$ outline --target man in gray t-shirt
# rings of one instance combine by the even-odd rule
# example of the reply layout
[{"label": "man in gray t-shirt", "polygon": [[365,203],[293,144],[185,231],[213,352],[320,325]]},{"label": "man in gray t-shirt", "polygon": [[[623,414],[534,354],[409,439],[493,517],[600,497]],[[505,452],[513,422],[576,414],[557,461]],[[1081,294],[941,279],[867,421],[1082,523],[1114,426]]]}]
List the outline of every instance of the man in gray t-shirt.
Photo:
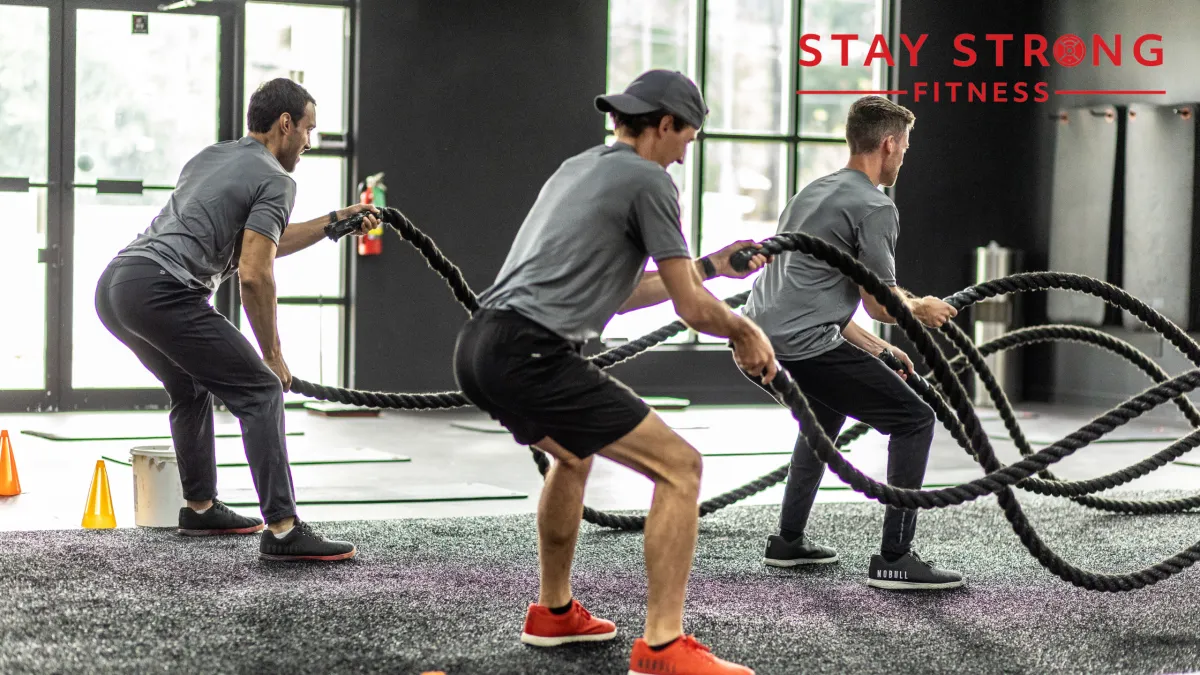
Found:
[{"label": "man in gray t-shirt", "polygon": [[[307,248],[327,236],[328,227],[370,207],[358,204],[310,221],[289,224],[297,187],[291,175],[316,124],[315,100],[299,85],[282,77],[264,84],[251,96],[247,116],[249,136],[206,147],[184,165],[172,196],[147,229],[117,254],[98,281],[95,302],[100,321],[162,382],[171,400],[170,424],[186,506],[180,509],[179,532],[190,536],[261,532],[260,557],[271,560],[341,560],[355,555],[354,544],[327,540],[297,518],[285,442],[283,396],[292,379],[282,355],[276,321],[274,259]],[[264,521],[235,513],[217,499],[213,403],[218,397],[241,422],[243,440]],[[208,303],[215,290],[235,271],[239,272],[242,303],[260,346],[261,357],[237,328]],[[359,234],[379,224],[374,215],[367,214]]]},{"label": "man in gray t-shirt", "polygon": [[[543,189],[516,238],[495,283],[480,296],[481,307],[515,311],[570,341],[581,343],[600,336],[606,324],[633,292],[642,277],[648,256],[658,263],[671,258],[691,258],[681,231],[677,190],[669,174],[659,165],[638,155],[633,145],[618,142],[610,146],[597,146],[565,161]],[[598,216],[613,221],[610,226],[598,226]]]},{"label": "man in gray t-shirt", "polygon": [[269,239],[278,247],[295,202],[296,186],[294,179],[262,142],[250,135],[239,140],[218,143],[203,150],[184,165],[175,189],[164,208],[145,231],[118,253],[119,258],[140,258],[152,260],[187,287],[214,293],[223,281],[236,272],[239,259],[236,253],[241,244],[243,230],[250,230]]},{"label": "man in gray t-shirt", "polygon": [[[860,300],[873,320],[895,323],[884,307],[840,271],[804,253],[786,252],[757,277],[744,312],[768,334],[782,365],[795,379],[826,435],[835,439],[848,415],[889,436],[888,483],[913,490],[921,487],[933,436],[935,417],[929,406],[907,385],[877,357],[888,349],[911,370],[909,357],[852,321]],[[919,321],[938,328],[957,313],[951,306],[934,297],[915,298],[896,285],[895,252],[900,229],[896,206],[878,187],[894,185],[909,141],[909,132],[915,119],[910,111],[884,98],[869,95],[851,105],[845,130],[851,154],[847,167],[815,180],[794,196],[781,215],[778,233],[803,233],[822,239],[854,257],[902,298]],[[764,562],[778,567],[836,562],[836,552],[805,537],[805,527],[825,468],[802,434],[797,437],[781,511],[779,535],[770,535]],[[881,552],[870,560],[868,585],[884,588],[948,588],[962,585],[962,574],[923,562],[910,546],[915,533],[916,511],[886,507]]]},{"label": "man in gray t-shirt", "polygon": [[[745,315],[756,322],[771,339],[779,358],[785,360],[804,360],[832,350],[846,341],[841,332],[850,322],[861,300],[859,287],[850,279],[834,268],[808,255],[788,253],[766,268],[756,281],[744,311]],[[778,233],[802,232],[824,240],[858,259],[888,286],[896,286],[894,253],[899,230],[897,210],[891,199],[874,185],[868,175],[855,168],[845,168],[811,182],[788,203],[781,215]]]},{"label": "man in gray t-shirt", "polygon": [[[753,242],[737,242],[699,262],[692,259],[681,231],[677,191],[665,168],[681,160],[708,111],[696,84],[678,72],[655,70],[643,74],[622,93],[597,98],[596,107],[613,115],[618,140],[611,146],[596,146],[565,161],[544,185],[521,228],[494,284],[480,295],[480,308],[460,331],[455,351],[455,376],[466,397],[507,427],[519,443],[535,446],[558,459],[548,474],[538,507],[540,590],[538,602],[529,606],[521,641],[538,646],[611,639],[617,634],[614,623],[591,617],[571,596],[570,571],[582,510],[582,496],[594,453],[638,471],[655,483],[653,503],[645,528],[648,576],[651,581],[645,635],[634,642],[629,673],[666,672],[747,675],[753,671],[716,658],[690,636],[682,635],[682,605],[696,537],[700,454],[670,428],[632,391],[580,356],[583,342],[599,336],[612,315],[671,300],[680,318],[698,331],[732,339],[737,365],[769,381],[775,375],[774,355],[764,334],[750,321],[734,313],[702,287],[702,277],[749,275],[733,271],[728,256]],[[762,255],[754,257],[751,271],[768,262]],[[650,258],[657,262],[658,271],[644,271]]]}]

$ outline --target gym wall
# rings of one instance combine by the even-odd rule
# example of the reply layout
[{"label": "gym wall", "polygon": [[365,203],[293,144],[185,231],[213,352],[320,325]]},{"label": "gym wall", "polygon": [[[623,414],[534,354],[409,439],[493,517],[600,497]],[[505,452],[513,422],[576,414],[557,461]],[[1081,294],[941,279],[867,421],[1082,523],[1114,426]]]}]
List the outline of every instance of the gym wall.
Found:
[{"label": "gym wall", "polygon": [[[974,249],[995,240],[999,245],[1024,250],[1024,265],[1044,268],[1048,242],[1035,231],[1035,178],[1028,168],[1037,165],[1038,142],[1034,134],[1043,106],[1033,103],[977,103],[924,100],[901,96],[899,102],[914,111],[916,122],[894,195],[900,218],[900,235],[897,248],[897,276],[900,284],[915,294],[944,297],[974,283]],[[900,31],[915,40],[921,34],[929,34],[916,67],[909,67],[906,55],[899,60],[899,89],[912,92],[916,82],[978,81],[1041,81],[1045,74],[1039,69],[1027,69],[1018,61],[1007,58],[1003,67],[983,66],[994,61],[990,55],[980,57],[979,65],[969,68],[955,67],[954,35],[975,33],[977,51],[991,45],[981,38],[986,33],[1041,33],[1043,2],[938,2],[934,0],[901,0]],[[890,331],[890,340],[915,354],[899,331]],[[970,310],[960,314],[956,321],[969,332]],[[1023,303],[1026,311],[1038,312],[1037,300]]]},{"label": "gym wall", "polygon": [[[360,12],[357,177],[385,170],[391,204],[403,209],[462,269],[476,292],[491,284],[515,232],[543,182],[563,159],[603,140],[603,118],[592,109],[592,98],[606,87],[607,2],[564,3],[556,13],[531,0],[497,4],[364,0]],[[1024,270],[1047,268],[1054,129],[1048,117],[1065,104],[1130,103],[1134,97],[1052,97],[1047,104],[974,104],[900,100],[914,111],[918,121],[895,194],[902,222],[897,265],[901,283],[916,293],[944,296],[973,283],[973,249],[992,240],[1024,251]],[[1166,88],[1174,101],[1200,101],[1200,86],[1187,70],[1200,49],[1183,31],[1200,20],[1200,5],[1140,3],[1129,0],[1078,0],[948,3],[937,0],[900,0],[900,33],[931,36],[915,69],[900,59],[899,88],[909,90],[914,82],[964,79],[965,73],[951,64],[953,36],[963,32],[1130,35],[1156,31],[1164,35],[1165,64],[1151,72],[1144,68],[1054,67],[1033,72],[1010,60],[1002,68],[972,68],[978,80],[1047,80],[1052,88]],[[453,339],[466,314],[415,251],[389,235],[382,256],[356,259],[352,387],[393,391],[429,391],[455,388],[450,365]],[[735,371],[727,349],[711,347],[655,350],[611,371],[645,395],[685,396],[696,402],[729,403],[769,400]],[[1095,350],[1069,346],[1028,349],[1023,355],[1023,398],[1117,402],[1146,383]],[[1045,295],[1024,297],[1022,323],[1045,322]],[[1182,367],[1148,335],[1128,338],[1151,354],[1167,353],[1166,368]]]},{"label": "gym wall", "polygon": [[[1189,28],[1200,22],[1200,4],[1183,2],[1151,3],[1122,0],[1058,0],[1043,3],[1046,35],[1076,34],[1087,39],[1094,33],[1110,37],[1121,33],[1126,62],[1122,67],[1082,65],[1074,68],[1052,68],[1047,77],[1052,89],[1092,90],[1097,89],[1138,89],[1167,90],[1167,96],[1072,96],[1071,104],[1077,106],[1107,103],[1127,107],[1131,102],[1160,105],[1200,102],[1200,82],[1195,79],[1193,64],[1200,58],[1200,46]],[[1046,349],[1045,359],[1026,368],[1026,395],[1032,398],[1098,406],[1116,404],[1151,385],[1147,378],[1117,358],[1090,347],[1065,344]],[[1037,180],[1033,183],[1035,224],[1033,234],[1035,242],[1047,242],[1050,230],[1052,159],[1054,155],[1053,125],[1038,120]],[[1127,329],[1111,317],[1103,330],[1124,339],[1153,357],[1174,375],[1192,367],[1174,348],[1157,336]],[[1148,32],[1162,35],[1163,65],[1151,68],[1130,66],[1133,39]],[[1155,411],[1178,419],[1178,412],[1171,408]],[[1191,273],[1191,286],[1200,283],[1200,278]],[[1040,322],[1044,317],[1029,317]]]},{"label": "gym wall", "polygon": [[[359,13],[359,74],[356,180],[383,170],[389,204],[403,210],[462,270],[476,293],[491,284],[522,221],[545,179],[568,157],[604,140],[604,119],[592,107],[592,98],[605,88],[607,2],[562,3],[553,13],[537,0],[516,0],[505,3],[365,0]],[[440,278],[410,246],[391,234],[384,238],[382,255],[355,258],[352,386],[362,389],[412,392],[456,389],[451,367],[454,338],[467,315]]]}]

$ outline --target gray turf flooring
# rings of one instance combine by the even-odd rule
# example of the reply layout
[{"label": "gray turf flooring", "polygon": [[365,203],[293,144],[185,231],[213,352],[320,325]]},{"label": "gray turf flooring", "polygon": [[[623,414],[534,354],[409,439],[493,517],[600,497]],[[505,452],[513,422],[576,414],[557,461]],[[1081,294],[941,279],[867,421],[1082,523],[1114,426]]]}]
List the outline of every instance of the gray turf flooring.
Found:
[{"label": "gray turf flooring", "polygon": [[[332,523],[325,532],[357,541],[361,555],[351,563],[328,566],[259,563],[256,537],[186,540],[169,533],[143,530],[0,533],[0,672],[344,673],[445,671],[448,675],[519,673],[626,673],[630,648],[644,617],[645,590],[640,533],[616,533],[585,525],[578,548],[574,594],[594,613],[616,621],[620,632],[614,643],[541,650],[517,642],[526,603],[536,598],[535,529],[532,516]],[[1194,568],[1145,590],[1116,594],[1082,591],[1046,573],[1022,548],[990,497],[975,504],[922,514],[917,547],[927,557],[968,574],[968,587],[949,592],[895,593],[864,586],[868,558],[876,546],[883,510],[875,503],[818,504],[810,532],[841,551],[842,563],[817,569],[777,570],[761,566],[762,547],[778,513],[774,507],[733,507],[703,519],[684,625],[719,654],[767,673],[1174,673],[1200,670],[1200,569]],[[1097,571],[1124,572],[1151,564],[1200,539],[1200,515],[1133,517],[1101,515],[1073,504],[1018,493],[1044,540],[1074,563]]]}]

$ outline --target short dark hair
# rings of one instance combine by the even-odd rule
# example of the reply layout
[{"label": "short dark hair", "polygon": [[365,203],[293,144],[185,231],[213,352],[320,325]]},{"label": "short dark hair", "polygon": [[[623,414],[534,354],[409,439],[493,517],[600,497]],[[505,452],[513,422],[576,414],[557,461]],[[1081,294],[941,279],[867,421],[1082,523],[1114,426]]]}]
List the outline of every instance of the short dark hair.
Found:
[{"label": "short dark hair", "polygon": [[915,123],[915,115],[908,109],[880,96],[866,96],[855,101],[849,110],[846,127],[846,138],[852,154],[868,153],[876,150],[887,136],[892,135],[899,137]]},{"label": "short dark hair", "polygon": [[[661,110],[638,115],[630,115],[614,111],[610,113],[615,128],[625,127],[631,135],[637,137],[647,128],[658,127],[664,117],[670,113],[665,110]],[[688,124],[678,116],[673,116],[673,127],[676,132],[683,131]]]},{"label": "short dark hair", "polygon": [[250,132],[257,133],[267,133],[283,113],[289,113],[294,121],[299,121],[304,117],[308,103],[316,104],[315,100],[303,86],[287,78],[276,78],[260,85],[250,99],[247,115],[247,125]]}]

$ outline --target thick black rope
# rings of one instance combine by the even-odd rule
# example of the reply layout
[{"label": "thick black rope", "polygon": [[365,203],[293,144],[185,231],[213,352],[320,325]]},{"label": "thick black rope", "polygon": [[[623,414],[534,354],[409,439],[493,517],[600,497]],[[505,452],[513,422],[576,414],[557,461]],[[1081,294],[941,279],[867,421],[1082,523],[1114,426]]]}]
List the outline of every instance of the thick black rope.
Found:
[{"label": "thick black rope", "polygon": [[[806,253],[835,267],[873,295],[905,333],[944,388],[965,431],[975,458],[988,473],[983,480],[995,480],[1016,467],[1043,469],[1049,462],[1029,463],[1037,457],[1066,456],[1079,447],[1144,412],[1200,386],[1200,371],[1191,371],[1148,390],[1056,444],[1005,468],[997,458],[963,387],[941,349],[911,313],[907,305],[860,262],[822,240],[803,234],[782,234],[761,242],[762,251],[774,255],[787,251]],[[969,288],[946,300],[960,310],[975,302],[1003,293],[1057,288],[1087,292],[1130,312],[1162,334],[1195,362],[1200,363],[1200,347],[1167,319],[1116,286],[1078,275],[1047,272],[1016,275]],[[1044,567],[1065,580],[1090,590],[1119,591],[1140,588],[1163,580],[1200,560],[1200,542],[1149,568],[1125,575],[1096,574],[1074,567],[1055,554],[1041,541],[1025,516],[1010,487],[1002,485],[995,492],[1006,517],[1023,544]],[[904,491],[881,485],[860,474],[841,458],[816,422],[801,393],[784,371],[770,385],[777,399],[786,405],[801,424],[801,430],[820,458],[857,491],[890,504],[871,492],[888,492],[922,509],[941,505],[932,499],[935,491]],[[988,371],[982,360],[971,363],[982,374]]]},{"label": "thick black rope", "polygon": [[[1194,507],[1191,500],[1145,503],[1095,499],[1087,495],[1132,480],[1200,445],[1199,430],[1151,458],[1119,472],[1088,481],[1064,482],[1044,470],[1112,429],[1172,399],[1197,427],[1200,417],[1184,395],[1200,385],[1200,369],[1172,379],[1146,359],[1104,340],[1079,337],[1127,357],[1160,383],[1062,440],[1034,454],[1022,435],[1004,395],[984,363],[985,348],[1006,349],[1034,342],[1060,338],[1047,334],[991,342],[978,349],[951,323],[946,333],[961,355],[951,362],[906,307],[876,276],[848,255],[818,239],[803,234],[773,236],[760,244],[766,253],[801,252],[831,264],[874,295],[903,329],[933,371],[929,379],[949,396],[953,410],[923,378],[909,377],[916,390],[934,405],[939,417],[959,442],[989,473],[966,484],[938,490],[904,490],[871,480],[842,458],[837,449],[865,433],[868,427],[860,423],[840,435],[836,447],[818,426],[801,392],[783,369],[769,388],[778,400],[789,408],[814,451],[852,488],[883,503],[908,508],[939,508],[995,493],[1022,544],[1048,569],[1065,580],[1089,589],[1110,591],[1138,589],[1173,575],[1200,559],[1200,543],[1152,567],[1126,575],[1094,574],[1069,565],[1042,543],[1028,522],[1009,487],[1018,484],[1043,493],[1067,495],[1089,506],[1127,512],[1171,512]],[[1128,311],[1159,332],[1200,366],[1200,347],[1170,321],[1119,288],[1084,276],[1046,272],[1017,275],[968,288],[945,300],[958,309],[999,294],[1056,288],[1090,293]],[[470,405],[461,393],[399,394],[345,390],[294,380],[291,390],[316,398],[377,407],[416,409],[446,408]],[[979,373],[1025,458],[1010,467],[999,463],[958,377],[973,370]],[[477,307],[476,297],[455,265],[397,209],[381,209],[383,220],[421,252],[431,267],[443,277],[460,303],[472,313]],[[594,364],[605,368],[633,357],[687,328],[678,320],[632,342],[591,358]],[[788,464],[746,485],[700,504],[700,515],[710,513],[776,484],[787,476]],[[646,520],[641,516],[619,516],[585,508],[585,519],[598,525],[639,530]],[[550,462],[543,452],[530,448],[543,476],[549,471]],[[732,308],[742,305],[748,293],[725,300]]]},{"label": "thick black rope", "polygon": [[[1130,344],[1113,336],[1091,328],[1066,325],[1046,325],[1015,330],[977,347],[983,358],[992,353],[1043,342],[1070,341],[1093,345],[1114,353],[1132,363],[1156,382],[1166,381],[1169,377],[1165,370]],[[1078,503],[1101,510],[1138,515],[1174,513],[1200,507],[1200,496],[1188,498],[1157,501],[1132,501],[1082,497],[1072,497]],[[1135,465],[1092,481],[1112,480],[1124,483],[1147,474],[1176,459],[1189,450],[1183,443],[1178,442]],[[1000,409],[1007,431],[1023,456],[1034,454],[1008,406]],[[1173,401],[1193,427],[1200,427],[1200,413],[1184,395]],[[992,383],[985,385],[994,402],[1005,400],[1003,392],[992,379]],[[1018,487],[1043,494],[1051,493],[1039,490],[1042,483],[1023,482]],[[951,360],[952,367],[967,364],[966,357],[961,355]],[[1047,471],[1041,471],[1038,476],[1052,480],[1059,480]],[[932,404],[931,397],[921,394]]]},{"label": "thick black rope", "polygon": [[[1143,511],[1136,507],[1131,510],[1130,505],[1138,502],[1117,502],[1107,499],[1083,496],[1093,492],[1109,489],[1131,481],[1167,464],[1194,448],[1199,441],[1194,442],[1188,436],[1148,459],[1109,475],[1085,481],[1063,482],[1048,471],[1039,472],[1040,478],[1023,481],[1021,488],[1043,495],[1068,496],[1078,503],[1094,508],[1111,511],[1115,510],[1132,513],[1160,513],[1162,502],[1142,502],[1147,510]],[[946,329],[955,345],[979,374],[1003,419],[1011,437],[1023,456],[1031,456],[1033,452],[1019,427],[1007,398],[991,372],[984,364],[981,350],[976,349],[967,336],[957,325],[947,324]],[[1200,415],[1184,395],[1173,399],[1195,427],[1200,426]],[[1143,355],[1144,362],[1135,363],[1158,382],[1167,381],[1167,373]],[[1171,500],[1175,508],[1181,510],[1184,504],[1200,505],[1200,499],[1191,498],[1187,500]],[[1101,341],[1107,346],[1134,348],[1126,343],[1111,337],[1111,341]]]}]

